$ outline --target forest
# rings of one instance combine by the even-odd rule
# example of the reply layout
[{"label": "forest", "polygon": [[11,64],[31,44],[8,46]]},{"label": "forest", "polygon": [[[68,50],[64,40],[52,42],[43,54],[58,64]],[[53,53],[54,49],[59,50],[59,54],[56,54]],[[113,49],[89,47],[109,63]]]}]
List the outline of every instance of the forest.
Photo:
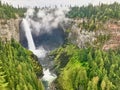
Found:
[{"label": "forest", "polygon": [[[66,37],[64,44],[62,45],[58,48],[52,51],[49,55],[53,59],[55,64],[54,66],[54,70],[58,77],[57,78],[52,84],[54,84],[55,90],[120,90],[120,48],[118,47],[115,49],[110,49],[106,51],[102,49],[102,45],[104,45],[105,41],[109,39],[111,37],[107,36],[99,36],[97,39],[97,43],[95,42],[95,43],[94,47],[88,44],[87,45],[86,47],[80,48],[78,46],[74,44]],[[43,75],[43,72],[42,67],[38,62],[36,56],[30,51],[26,49],[17,42],[16,41],[12,39],[11,41],[7,42],[0,41],[0,90],[45,90],[43,84],[40,79]],[[78,20],[83,19],[83,20],[82,24],[79,24],[79,27],[88,31],[98,31],[105,28],[103,28],[103,25],[109,21],[119,21],[120,19],[120,4],[116,2],[114,3],[109,5],[105,4],[101,4],[97,6],[94,6],[91,4],[87,6],[77,7],[71,7],[71,9],[66,16],[75,20],[77,19]],[[25,9],[21,8],[16,9],[11,6],[7,5],[2,5],[0,2],[0,19],[6,19],[17,18],[17,15],[21,17],[24,15]],[[97,45],[97,44],[98,43],[103,43],[98,46]],[[70,31],[66,33],[69,35]]]},{"label": "forest", "polygon": [[[55,87],[56,85],[56,90],[120,90],[120,64],[120,50],[119,46],[115,49],[110,49],[106,51],[102,49],[102,47],[105,43],[104,40],[108,40],[107,41],[111,38],[108,34],[108,36],[101,35],[97,38],[97,42],[92,46],[88,44],[86,47],[80,48],[77,45],[73,44],[67,39],[66,43],[59,48],[53,51],[50,55],[54,56],[55,68],[56,74],[57,72],[58,78],[54,81]],[[83,19],[83,22],[79,24],[79,28],[81,28],[84,30],[90,31],[94,31],[95,32],[101,30],[106,31],[110,30],[107,28],[106,30],[103,26],[107,23],[110,22],[110,23],[115,21],[115,23],[120,20],[120,4],[115,2],[115,3],[109,5],[105,4],[101,4],[97,6],[94,6],[91,4],[87,6],[77,7],[72,7],[68,14],[66,15],[70,18],[74,19],[79,20]],[[97,44],[98,43],[101,43],[98,47]]]},{"label": "forest", "polygon": [[97,6],[93,6],[92,4],[87,5],[89,6],[75,7],[71,7],[71,9],[67,15],[68,17],[73,18],[79,18],[77,19],[81,18],[85,19],[83,18],[88,19],[93,19],[101,21],[102,19],[102,21],[112,19],[110,18],[115,19],[120,19],[120,4],[116,2],[115,2],[112,4],[107,5],[109,4],[102,4],[102,3]]},{"label": "forest", "polygon": [[16,18],[24,16],[24,12],[27,10],[24,8],[15,8],[9,5],[5,4],[1,4],[1,1],[0,4],[0,19],[5,19]]},{"label": "forest", "polygon": [[92,47],[80,49],[76,46],[71,44],[66,44],[68,45],[65,45],[56,50],[57,51],[52,52],[52,55],[54,55],[55,67],[57,75],[58,73],[58,77],[57,79],[54,83],[56,84],[56,90],[119,90],[120,88],[120,68],[119,69],[120,63],[120,50],[110,50],[106,52],[98,48],[92,48]]},{"label": "forest", "polygon": [[42,82],[39,80],[38,79],[41,75],[42,77],[42,68],[37,61],[34,56],[33,53],[24,48],[19,44],[16,41],[12,40],[10,41],[12,42],[5,42],[7,43],[0,41],[0,90],[44,90],[43,87]]},{"label": "forest", "polygon": [[104,24],[107,23],[112,22],[116,22],[120,20],[120,4],[116,2],[112,3],[114,4],[102,4],[102,3],[97,6],[93,6],[92,4],[87,5],[89,6],[75,7],[71,7],[70,11],[68,12],[66,16],[73,19],[78,20],[83,20],[83,23],[79,25],[80,27],[80,28],[90,31],[94,31],[98,30],[103,29]]}]

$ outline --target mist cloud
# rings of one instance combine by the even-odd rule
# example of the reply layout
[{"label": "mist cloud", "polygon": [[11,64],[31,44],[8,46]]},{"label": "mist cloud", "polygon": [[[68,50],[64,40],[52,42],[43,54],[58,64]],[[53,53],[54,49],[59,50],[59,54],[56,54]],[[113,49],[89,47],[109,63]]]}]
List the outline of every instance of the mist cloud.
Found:
[{"label": "mist cloud", "polygon": [[[42,34],[44,32],[50,33],[52,29],[56,28],[60,25],[64,23],[62,22],[66,22],[68,20],[65,16],[65,14],[70,10],[67,8],[60,8],[62,9],[58,8],[56,9],[40,9],[37,11],[36,11],[33,9],[28,9],[26,13],[25,12],[26,18],[29,22],[30,26],[34,29],[31,30],[35,33],[36,33],[36,35],[40,33]],[[36,16],[35,14],[36,12]]]}]

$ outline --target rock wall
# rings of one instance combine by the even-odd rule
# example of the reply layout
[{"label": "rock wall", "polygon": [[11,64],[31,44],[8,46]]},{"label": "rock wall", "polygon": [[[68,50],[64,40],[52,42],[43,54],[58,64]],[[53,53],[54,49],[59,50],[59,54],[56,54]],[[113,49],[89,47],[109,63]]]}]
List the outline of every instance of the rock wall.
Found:
[{"label": "rock wall", "polygon": [[19,41],[19,24],[21,20],[19,19],[12,19],[8,20],[2,19],[0,21],[0,37],[2,41],[10,41],[11,39],[12,38],[13,38],[17,41]]},{"label": "rock wall", "polygon": [[97,40],[95,32],[86,30],[81,28],[80,26],[79,28],[79,24],[83,22],[79,20],[73,20],[73,25],[72,23],[71,28],[69,32],[68,38],[72,43],[76,45],[80,48],[84,48],[88,45],[92,45],[93,46],[94,41]]}]

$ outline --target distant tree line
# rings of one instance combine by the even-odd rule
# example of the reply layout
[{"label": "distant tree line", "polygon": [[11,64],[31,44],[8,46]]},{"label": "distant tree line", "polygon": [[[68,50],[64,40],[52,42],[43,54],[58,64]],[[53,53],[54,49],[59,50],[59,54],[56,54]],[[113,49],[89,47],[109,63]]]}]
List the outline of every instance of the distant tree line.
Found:
[{"label": "distant tree line", "polygon": [[24,15],[25,9],[26,8],[15,8],[7,4],[1,4],[1,1],[0,4],[0,19],[4,19],[17,18],[17,16],[22,17]]},{"label": "distant tree line", "polygon": [[116,19],[120,19],[120,4],[116,2],[112,4],[107,5],[109,4],[101,4],[97,6],[93,6],[92,4],[87,5],[89,6],[76,7],[72,7],[68,14],[67,15],[68,17],[73,18],[81,18],[92,19],[90,18],[104,21],[110,19],[111,18]]}]

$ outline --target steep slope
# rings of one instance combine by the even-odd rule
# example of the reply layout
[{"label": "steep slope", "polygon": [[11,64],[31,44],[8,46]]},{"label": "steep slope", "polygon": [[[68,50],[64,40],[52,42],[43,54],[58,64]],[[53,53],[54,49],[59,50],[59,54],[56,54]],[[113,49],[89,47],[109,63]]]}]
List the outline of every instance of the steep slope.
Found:
[{"label": "steep slope", "polygon": [[108,23],[106,26],[106,27],[108,30],[110,34],[110,39],[108,41],[107,40],[103,46],[103,50],[106,50],[119,48],[120,44],[120,21],[115,21],[111,23]]},{"label": "steep slope", "polygon": [[17,43],[13,40],[10,42],[6,42],[5,44],[1,42],[0,43],[0,73],[1,77],[0,75],[0,90],[44,90],[43,87],[42,83],[41,82],[37,77],[38,74],[38,76],[42,75],[42,68],[38,63],[33,56],[33,54],[29,51],[25,49],[19,44]]},{"label": "steep slope", "polygon": [[79,49],[78,47],[69,44],[60,48],[53,54],[55,58],[54,58],[56,65],[55,63],[56,72],[58,73],[58,77],[56,81],[54,83],[56,86],[56,90],[118,90],[120,89],[119,84],[120,86],[120,77],[119,73],[120,71],[119,67],[120,63],[120,57],[119,50],[105,52],[99,49],[91,48],[83,49]]}]

